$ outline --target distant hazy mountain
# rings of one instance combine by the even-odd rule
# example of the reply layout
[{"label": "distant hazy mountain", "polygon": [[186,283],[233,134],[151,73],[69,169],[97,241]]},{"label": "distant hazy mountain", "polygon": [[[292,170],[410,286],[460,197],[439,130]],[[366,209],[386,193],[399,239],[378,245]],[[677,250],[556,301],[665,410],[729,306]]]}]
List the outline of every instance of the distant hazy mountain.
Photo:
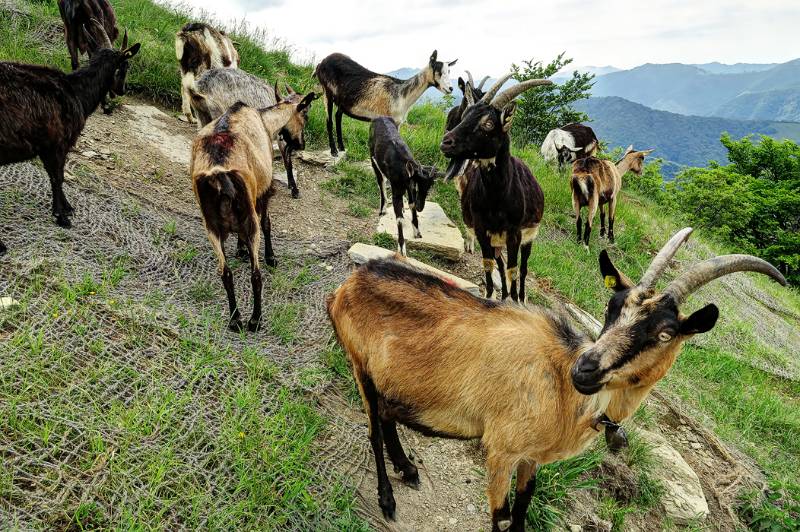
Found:
[{"label": "distant hazy mountain", "polygon": [[625,147],[632,143],[637,149],[655,148],[653,156],[662,158],[669,163],[664,166],[665,174],[672,176],[682,166],[705,166],[709,160],[716,160],[722,163],[726,162],[726,151],[719,141],[721,134],[727,132],[736,139],[751,134],[764,134],[780,139],[787,138],[800,142],[800,124],[774,122],[762,120],[736,120],[714,117],[688,116],[657,110],[617,97],[600,97],[581,101],[575,107],[588,114],[591,119],[590,124],[600,139],[608,144],[610,150],[617,146]]},{"label": "distant hazy mountain", "polygon": [[727,65],[712,63],[700,65],[670,64],[646,64],[629,70],[614,72],[597,77],[592,92],[594,97],[616,96],[660,110],[689,115],[800,121],[800,109],[795,105],[800,97],[800,59],[774,65],[745,64]]},{"label": "distant hazy mountain", "polygon": [[571,78],[574,72],[577,71],[581,73],[588,73],[593,74],[597,77],[620,71],[621,69],[610,65],[606,66],[589,66],[567,67],[550,78],[557,82]]}]

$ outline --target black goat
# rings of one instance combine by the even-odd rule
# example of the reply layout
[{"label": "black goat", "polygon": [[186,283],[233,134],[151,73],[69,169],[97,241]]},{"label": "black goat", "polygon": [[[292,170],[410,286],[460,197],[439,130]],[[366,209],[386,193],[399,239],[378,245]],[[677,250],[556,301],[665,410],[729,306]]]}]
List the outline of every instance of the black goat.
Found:
[{"label": "black goat", "polygon": [[[74,210],[63,194],[64,167],[69,150],[75,145],[88,117],[104,99],[107,94],[124,95],[128,61],[140,50],[139,42],[127,49],[127,31],[123,39],[122,50],[113,50],[104,30],[96,20],[91,20],[96,32],[105,37],[101,46],[85,66],[69,74],[45,66],[0,62],[0,136],[0,165],[24,161],[39,156],[49,176],[53,193],[52,208],[57,224],[63,227],[71,227],[70,215]],[[5,246],[0,242],[0,255],[5,251]]]},{"label": "black goat", "polygon": [[398,239],[398,251],[406,256],[406,250],[402,224],[403,220],[403,197],[407,194],[410,208],[412,212],[412,224],[414,228],[414,238],[422,238],[418,223],[417,212],[423,212],[427,195],[436,173],[435,167],[423,167],[416,161],[407,145],[401,137],[394,121],[388,117],[381,117],[373,120],[370,127],[369,144],[372,165],[377,181],[381,196],[380,216],[385,215],[385,178],[389,181],[392,192],[392,202],[397,221]]},{"label": "black goat", "polygon": [[[383,116],[391,117],[399,125],[405,121],[409,109],[429,87],[435,87],[443,93],[449,95],[452,91],[449,76],[449,67],[454,65],[457,61],[443,62],[437,60],[437,51],[434,50],[427,65],[417,74],[410,79],[402,80],[370,71],[343,54],[335,53],[324,58],[315,69],[314,76],[318,79],[324,90],[327,112],[327,130],[331,153],[335,158],[339,151],[345,151],[342,137],[341,122],[343,114],[362,121],[368,121]],[[337,107],[336,120],[338,151],[333,136],[333,125],[332,120],[334,103]]]},{"label": "black goat", "polygon": [[[464,112],[468,106],[469,101],[478,101],[484,96],[483,86],[488,78],[486,75],[476,87],[470,71],[466,71],[468,78],[467,82],[461,77],[458,78],[458,86],[462,93],[463,97],[459,105],[451,108],[447,115],[445,127],[445,133],[455,128],[460,122]],[[452,159],[445,171],[445,179],[449,180],[458,175],[462,174],[466,167],[467,160],[459,159]],[[460,194],[461,186],[461,182],[457,186]],[[469,90],[470,96],[466,96]]]},{"label": "black goat", "polygon": [[84,34],[83,28],[93,19],[97,20],[104,29],[104,33],[112,43],[116,41],[119,33],[116,23],[116,17],[113,9],[108,0],[57,0],[61,17],[64,23],[65,37],[70,56],[72,71],[79,68],[79,54],[86,53],[91,58],[99,48],[98,43],[102,43],[102,37],[96,33],[89,38]]},{"label": "black goat", "polygon": [[[480,100],[467,108],[459,125],[445,135],[441,144],[441,150],[448,157],[474,160],[466,171],[461,203],[465,225],[472,230],[481,247],[486,280],[486,296],[491,297],[493,290],[491,274],[496,262],[501,274],[503,299],[507,297],[508,291],[504,274],[507,273],[512,300],[525,302],[525,279],[527,271],[527,261],[544,211],[544,197],[538,182],[524,163],[510,154],[510,130],[515,106],[513,99],[523,92],[538,85],[552,84],[547,80],[527,80],[509,88],[495,97],[502,85],[511,76],[504,76]],[[504,272],[501,250],[505,244],[508,254],[508,271]],[[521,248],[519,291],[517,291],[518,259]]]}]

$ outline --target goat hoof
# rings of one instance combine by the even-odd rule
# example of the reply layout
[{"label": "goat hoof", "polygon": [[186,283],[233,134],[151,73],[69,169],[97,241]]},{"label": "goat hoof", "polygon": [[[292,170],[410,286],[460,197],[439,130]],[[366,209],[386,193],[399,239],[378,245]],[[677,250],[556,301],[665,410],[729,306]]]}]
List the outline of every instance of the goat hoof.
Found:
[{"label": "goat hoof", "polygon": [[244,328],[242,321],[238,318],[232,318],[229,322],[228,326],[231,331],[236,332],[241,332],[245,329]]},{"label": "goat hoof", "polygon": [[71,228],[71,221],[67,215],[65,214],[60,214],[56,216],[56,224],[64,228]]},{"label": "goat hoof", "polygon": [[508,530],[511,526],[513,521],[509,520],[499,520],[497,524],[498,528],[500,531],[504,531]]},{"label": "goat hoof", "polygon": [[299,199],[300,197],[300,193],[299,189],[295,188],[293,189],[291,189],[291,195],[293,199]]},{"label": "goat hoof", "polygon": [[270,257],[266,257],[265,260],[265,264],[270,267],[274,268],[277,267],[278,262],[274,256]]},{"label": "goat hoof", "polygon": [[260,317],[258,318],[251,318],[248,322],[248,323],[247,327],[249,331],[254,333],[258,331],[260,331],[259,330],[261,326],[261,321]]},{"label": "goat hoof", "polygon": [[402,472],[402,480],[404,484],[416,490],[420,490],[420,481],[418,472],[417,468],[412,466],[413,468],[409,468]]},{"label": "goat hoof", "polygon": [[2,256],[7,252],[7,248],[1,241],[0,243],[0,256]]},{"label": "goat hoof", "polygon": [[381,508],[383,515],[386,520],[395,521],[395,514],[396,504],[393,496],[390,492],[387,496],[381,496],[379,499],[379,504]]}]

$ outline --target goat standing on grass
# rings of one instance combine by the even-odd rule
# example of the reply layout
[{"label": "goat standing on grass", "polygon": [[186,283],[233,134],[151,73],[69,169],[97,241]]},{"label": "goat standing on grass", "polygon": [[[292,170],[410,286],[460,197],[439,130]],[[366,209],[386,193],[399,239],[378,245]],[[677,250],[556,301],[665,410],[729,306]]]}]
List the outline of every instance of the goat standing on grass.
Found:
[{"label": "goat standing on grass", "polygon": [[418,223],[417,212],[423,212],[427,195],[437,170],[433,167],[424,167],[415,161],[410,150],[401,137],[394,121],[389,116],[373,119],[370,127],[369,146],[372,165],[381,195],[380,216],[385,215],[385,184],[384,179],[388,180],[391,186],[394,212],[397,220],[398,242],[398,251],[406,256],[406,250],[403,229],[403,197],[407,194],[412,216],[412,223],[414,230],[414,238],[422,238]]},{"label": "goat standing on grass", "polygon": [[271,243],[271,224],[268,211],[268,203],[273,191],[272,169],[272,139],[276,132],[306,110],[316,96],[311,92],[299,102],[284,101],[266,109],[255,109],[240,102],[235,104],[221,116],[200,130],[193,143],[190,169],[195,195],[200,206],[209,240],[219,261],[219,270],[228,299],[230,315],[229,328],[240,332],[243,327],[235,296],[232,272],[226,263],[224,244],[228,234],[236,233],[247,249],[251,266],[251,281],[253,292],[253,311],[247,327],[252,333],[259,328],[261,317],[261,296],[262,282],[258,257],[260,241],[259,228],[263,231],[265,243],[265,263],[273,268],[277,264]]},{"label": "goat standing on grass", "polygon": [[[487,491],[493,531],[524,531],[526,511],[534,493],[537,467],[582,453],[605,426],[607,438],[618,448],[626,442],[618,423],[629,418],[674,362],[684,342],[696,334],[709,331],[717,321],[719,310],[713,303],[687,316],[678,309],[688,296],[713,279],[738,271],[760,272],[786,285],[779,271],[761,259],[745,255],[727,255],[699,262],[677,277],[662,293],[655,293],[654,285],[692,229],[686,228],[674,236],[657,255],[639,283],[635,285],[614,266],[604,250],[600,255],[600,270],[606,285],[615,291],[606,309],[605,325],[595,342],[564,318],[540,307],[525,309],[479,298],[395,259],[372,260],[360,268],[328,298],[327,310],[339,341],[348,356],[368,419],[369,437],[377,468],[379,505],[386,519],[394,519],[396,504],[384,462],[383,446],[404,483],[418,487],[419,472],[404,452],[395,427],[398,422],[428,435],[462,439],[480,439],[487,455]],[[516,493],[512,509],[507,494],[516,468]]]},{"label": "goat standing on grass", "polygon": [[[108,95],[124,95],[125,81],[129,60],[140,50],[139,42],[127,49],[127,31],[120,50],[114,50],[99,21],[90,20],[95,34],[103,37],[100,46],[87,65],[69,74],[45,66],[0,62],[0,143],[0,165],[19,162],[39,156],[50,179],[52,191],[52,211],[58,225],[67,228],[71,226],[70,216],[74,210],[63,193],[64,168],[68,152],[75,144],[89,116]],[[0,241],[0,255],[7,249]]]},{"label": "goat standing on grass", "polygon": [[634,151],[632,144],[627,149],[621,160],[615,165],[609,161],[596,158],[592,156],[576,160],[573,164],[573,175],[571,181],[572,201],[576,219],[577,241],[581,242],[582,222],[580,213],[582,207],[587,207],[587,218],[583,235],[583,244],[588,246],[592,223],[596,212],[599,206],[601,227],[600,233],[601,237],[605,235],[605,213],[604,206],[608,203],[608,236],[609,242],[614,243],[614,223],[617,203],[619,192],[622,186],[622,176],[629,170],[638,175],[642,174],[644,158],[654,150]]},{"label": "goat standing on grass", "polygon": [[186,23],[175,36],[175,46],[176,56],[179,62],[181,74],[182,113],[190,123],[195,121],[190,104],[189,89],[193,86],[196,79],[205,71],[214,68],[225,68],[238,69],[239,55],[232,41],[224,32],[204,23]]},{"label": "goat standing on grass", "polygon": [[578,159],[595,155],[599,146],[599,142],[594,132],[590,127],[577,123],[573,123],[551,130],[544,139],[540,151],[543,158],[548,162],[553,162],[557,160],[559,168]]},{"label": "goat standing on grass", "polygon": [[[474,159],[465,174],[461,205],[465,225],[472,233],[466,242],[472,241],[472,234],[478,240],[482,251],[486,282],[486,296],[491,298],[493,291],[491,274],[496,262],[500,271],[502,288],[501,293],[503,300],[509,295],[505,274],[507,274],[513,301],[526,301],[525,283],[527,264],[533,241],[537,235],[544,208],[544,197],[540,186],[528,168],[520,159],[511,156],[509,132],[515,107],[513,99],[525,91],[540,85],[552,84],[550,80],[527,80],[511,87],[494,97],[510,75],[502,77],[478,102],[470,102],[459,125],[445,135],[441,144],[442,153],[452,158]],[[507,247],[508,270],[505,272],[501,252],[503,246]],[[518,259],[521,270],[518,277]]]},{"label": "goat standing on grass", "polygon": [[65,37],[71,60],[72,71],[79,69],[79,55],[84,53],[91,57],[100,49],[98,43],[103,44],[102,36],[96,34],[89,39],[85,34],[83,28],[88,25],[92,19],[98,21],[103,28],[105,34],[113,45],[119,34],[114,11],[108,0],[59,0],[58,5],[61,17],[64,24]]},{"label": "goat standing on grass", "polygon": [[[449,68],[458,61],[442,62],[437,60],[437,51],[434,50],[427,65],[416,75],[409,79],[403,80],[370,71],[343,54],[335,53],[324,58],[315,69],[314,75],[323,87],[327,111],[327,130],[331,153],[335,158],[339,151],[345,151],[342,135],[341,124],[342,114],[365,122],[383,116],[391,117],[399,125],[405,122],[409,109],[429,87],[435,87],[444,94],[450,94],[452,90],[449,77]],[[332,118],[334,103],[336,107],[336,129],[338,146],[334,143]]]},{"label": "goat standing on grass", "polygon": [[[206,71],[198,78],[194,86],[189,88],[192,109],[199,122],[203,126],[220,116],[233,104],[240,101],[251,107],[262,108],[274,105],[281,99],[276,82],[274,89],[262,79],[240,69],[226,68],[215,68]],[[293,151],[306,149],[304,131],[307,120],[308,106],[303,113],[297,116],[298,120],[292,120],[277,133],[279,147],[287,174],[288,185],[294,198],[299,198],[300,194],[294,177],[291,156]],[[288,92],[286,100],[298,103],[303,97],[287,86]]]}]

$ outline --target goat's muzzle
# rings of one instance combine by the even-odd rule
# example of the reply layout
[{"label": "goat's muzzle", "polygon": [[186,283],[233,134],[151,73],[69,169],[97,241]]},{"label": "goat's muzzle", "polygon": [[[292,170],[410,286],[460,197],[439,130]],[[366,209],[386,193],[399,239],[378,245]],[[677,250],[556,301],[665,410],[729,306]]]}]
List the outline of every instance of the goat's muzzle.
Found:
[{"label": "goat's muzzle", "polygon": [[592,356],[592,352],[588,351],[578,358],[571,371],[571,375],[574,386],[579,393],[586,395],[591,395],[600,391],[606,383],[600,382],[604,372],[600,369],[599,364],[596,359]]},{"label": "goat's muzzle", "polygon": [[440,150],[447,156],[454,155],[454,152],[456,144],[455,139],[451,132],[446,134],[441,142],[440,146]]}]

